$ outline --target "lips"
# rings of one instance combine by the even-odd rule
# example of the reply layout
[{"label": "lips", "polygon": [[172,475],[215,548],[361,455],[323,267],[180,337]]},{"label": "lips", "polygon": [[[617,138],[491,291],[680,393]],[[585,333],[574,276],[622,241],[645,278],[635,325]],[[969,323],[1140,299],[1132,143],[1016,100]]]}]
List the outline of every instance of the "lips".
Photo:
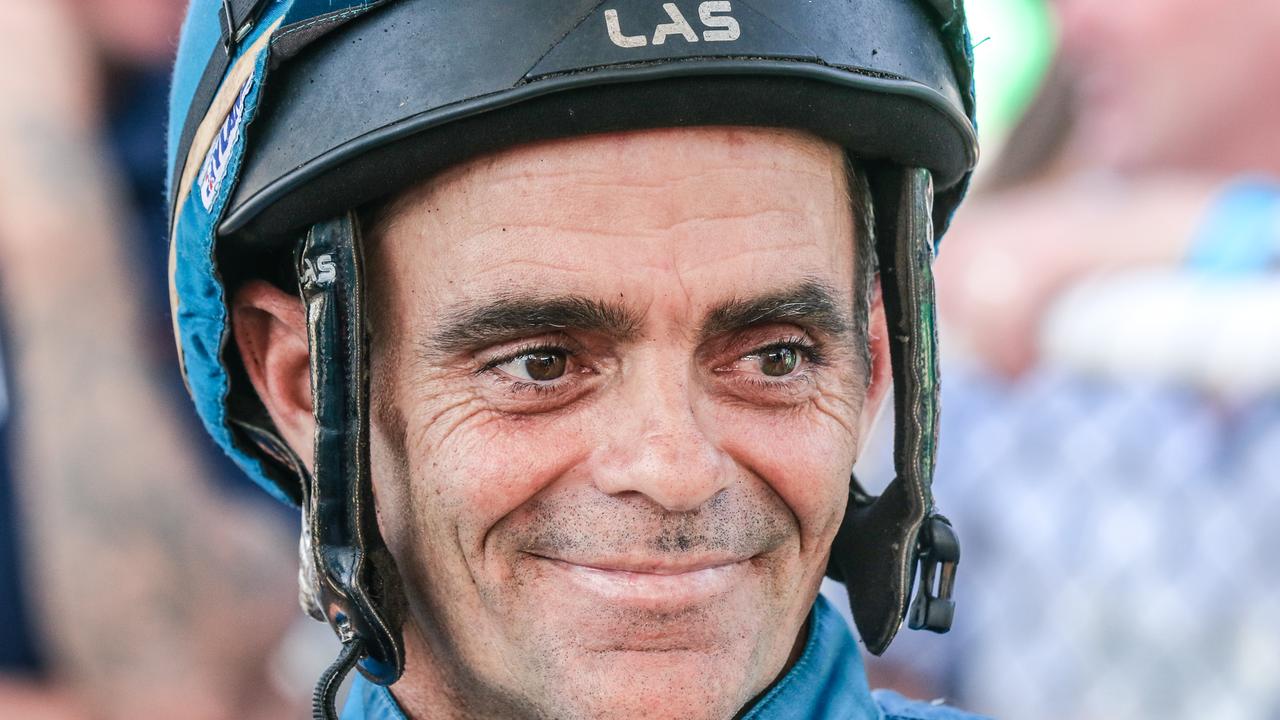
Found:
[{"label": "lips", "polygon": [[533,555],[544,564],[553,578],[605,601],[668,606],[691,605],[706,601],[730,591],[749,576],[751,558],[699,557],[676,559],[637,558],[585,559],[566,559]]}]

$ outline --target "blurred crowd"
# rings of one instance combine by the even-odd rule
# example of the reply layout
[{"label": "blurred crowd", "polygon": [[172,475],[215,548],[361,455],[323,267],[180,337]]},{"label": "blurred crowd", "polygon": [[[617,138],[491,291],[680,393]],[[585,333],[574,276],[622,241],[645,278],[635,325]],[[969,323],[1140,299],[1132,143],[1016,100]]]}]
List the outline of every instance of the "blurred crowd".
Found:
[{"label": "blurred crowd", "polygon": [[256,497],[199,430],[178,376],[167,309],[163,139],[170,67],[185,4],[169,0],[26,0],[0,3],[0,311],[5,393],[0,412],[5,441],[0,453],[0,703],[2,718],[275,718],[297,716],[301,701],[273,683],[282,639],[296,616],[290,520]]},{"label": "blurred crowd", "polygon": [[1271,556],[1280,541],[1280,176],[1280,86],[1269,77],[1280,62],[1280,2],[1176,0],[1149,3],[1057,0],[1048,3],[1057,50],[1035,97],[986,163],[976,191],[943,243],[937,266],[944,362],[942,431],[935,495],[964,538],[957,627],[950,638],[908,638],[885,662],[894,677],[952,698],[967,708],[1005,718],[1280,718],[1280,564]]},{"label": "blurred crowd", "polygon": [[[1009,31],[978,34],[979,98],[995,97],[1005,114],[983,128],[986,154],[975,192],[943,244],[937,267],[944,353],[943,418],[936,496],[963,539],[956,629],[941,637],[905,633],[885,658],[869,663],[874,680],[1004,718],[1280,718],[1280,565],[1269,553],[1280,544],[1280,125],[1280,3],[1254,1],[970,0],[974,14],[1043,18],[1043,49]],[[295,618],[292,515],[272,509],[202,437],[178,380],[167,314],[163,134],[170,62],[184,6],[173,0],[45,0],[0,3],[0,424],[0,718],[301,717],[303,686],[281,681]],[[865,480],[886,480],[888,437],[857,468]],[[984,62],[1009,67],[1010,47],[1020,48],[1035,79],[983,70]],[[1028,86],[1027,102],[1011,102],[982,78]]]}]

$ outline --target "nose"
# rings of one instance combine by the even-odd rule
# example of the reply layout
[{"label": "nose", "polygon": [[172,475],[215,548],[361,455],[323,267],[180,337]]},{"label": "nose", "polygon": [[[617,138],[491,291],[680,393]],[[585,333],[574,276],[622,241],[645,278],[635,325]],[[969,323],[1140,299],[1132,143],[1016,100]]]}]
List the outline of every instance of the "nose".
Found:
[{"label": "nose", "polygon": [[701,507],[727,487],[733,479],[733,463],[718,447],[698,417],[689,379],[676,377],[658,381],[650,374],[648,382],[628,380],[623,416],[607,433],[608,440],[594,453],[593,476],[596,487],[612,496],[634,493],[644,496],[668,512],[688,512]]}]

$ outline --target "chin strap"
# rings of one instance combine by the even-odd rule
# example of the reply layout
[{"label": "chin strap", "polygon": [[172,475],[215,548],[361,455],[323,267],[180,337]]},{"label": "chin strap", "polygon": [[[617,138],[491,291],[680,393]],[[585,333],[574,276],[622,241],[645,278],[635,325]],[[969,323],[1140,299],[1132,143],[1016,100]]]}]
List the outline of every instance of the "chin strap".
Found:
[{"label": "chin strap", "polygon": [[362,261],[358,225],[352,213],[312,226],[297,254],[297,273],[307,316],[314,415],[316,421],[313,475],[303,474],[304,557],[314,569],[314,604],[344,643],[343,655],[317,687],[317,701],[330,696],[320,690],[337,683],[358,659],[361,673],[377,684],[390,685],[402,675],[403,663],[396,570],[378,529],[369,469],[367,336],[364,323]]},{"label": "chin strap", "polygon": [[[892,167],[874,177],[874,207],[897,211],[875,213],[876,246],[890,342],[895,406],[895,479],[878,498],[870,495],[852,478],[849,505],[832,550],[827,574],[847,585],[856,626],[869,651],[879,656],[888,647],[905,618],[919,562],[923,571],[919,592],[911,610],[910,627],[944,633],[950,628],[955,606],[951,596],[960,543],[946,518],[934,512],[931,489],[937,444],[938,398],[937,340],[932,265],[933,256],[932,177],[926,169]],[[941,571],[935,595],[934,573]]]},{"label": "chin strap", "polygon": [[363,642],[356,637],[344,643],[338,657],[322,674],[313,692],[313,707],[312,716],[313,720],[336,720],[337,716],[335,705],[336,697],[343,680],[353,667],[364,651]]}]

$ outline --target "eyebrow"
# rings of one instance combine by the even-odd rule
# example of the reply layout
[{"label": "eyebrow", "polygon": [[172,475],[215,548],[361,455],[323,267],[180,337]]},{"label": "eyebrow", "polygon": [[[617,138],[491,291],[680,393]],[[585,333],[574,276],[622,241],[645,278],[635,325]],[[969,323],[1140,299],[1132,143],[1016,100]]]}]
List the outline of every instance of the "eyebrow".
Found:
[{"label": "eyebrow", "polygon": [[619,340],[627,340],[636,336],[641,323],[641,317],[620,303],[608,303],[595,299],[578,296],[505,295],[479,304],[465,304],[448,312],[442,326],[430,339],[428,350],[434,354],[452,354],[494,344],[541,331],[568,329],[601,333]]},{"label": "eyebrow", "polygon": [[[547,296],[523,294],[501,296],[479,303],[465,303],[446,312],[440,329],[431,335],[425,349],[431,355],[451,355],[495,344],[538,332],[567,329],[601,333],[623,342],[638,336],[643,316],[622,304],[579,296]],[[732,300],[718,305],[707,314],[700,330],[701,337],[707,338],[753,326],[781,322],[801,323],[832,335],[847,334],[851,327],[848,313],[842,310],[833,290],[820,282],[809,280],[789,288],[754,297]]]},{"label": "eyebrow", "polygon": [[774,323],[801,323],[834,336],[846,334],[852,329],[849,315],[836,300],[836,293],[828,286],[818,281],[808,280],[790,288],[758,297],[739,299],[720,305],[709,313],[700,333],[705,338],[752,326]]}]

